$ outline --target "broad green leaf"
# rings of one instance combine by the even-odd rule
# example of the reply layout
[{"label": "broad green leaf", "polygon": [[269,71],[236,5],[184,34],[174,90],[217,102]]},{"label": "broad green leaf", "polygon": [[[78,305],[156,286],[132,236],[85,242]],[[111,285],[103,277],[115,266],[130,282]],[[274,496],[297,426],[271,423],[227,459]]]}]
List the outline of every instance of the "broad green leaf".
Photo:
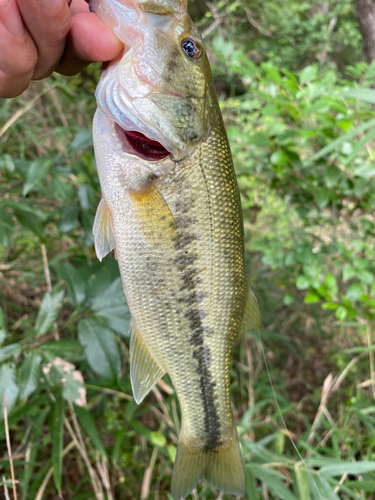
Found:
[{"label": "broad green leaf", "polygon": [[85,183],[79,186],[78,191],[78,196],[80,201],[80,205],[83,210],[90,210],[92,206],[93,200],[93,190],[92,188],[89,184]]},{"label": "broad green leaf", "polygon": [[53,357],[46,349],[43,353],[44,357],[48,360],[48,364],[43,367],[43,374],[50,386],[58,386],[62,387],[64,399],[75,403],[80,406],[86,404],[86,390],[84,386],[84,381],[82,373],[76,369],[75,365],[59,357]]},{"label": "broad green leaf", "polygon": [[325,168],[324,173],[324,180],[327,187],[327,188],[331,188],[336,185],[337,181],[338,181],[342,174],[341,170],[337,167],[333,165],[329,165]]},{"label": "broad green leaf", "polygon": [[79,209],[77,205],[73,205],[64,208],[60,214],[59,227],[59,231],[64,234],[72,230],[78,223],[78,217]]},{"label": "broad green leaf", "polygon": [[45,178],[49,171],[50,166],[53,161],[49,158],[39,158],[31,163],[30,164],[29,169],[27,175],[26,181],[23,187],[22,193],[25,197],[31,189],[35,187],[38,182]]},{"label": "broad green leaf", "polygon": [[36,322],[34,327],[36,332],[38,336],[44,335],[52,327],[58,316],[61,309],[63,303],[64,291],[54,293],[46,292],[41,303]]},{"label": "broad green leaf", "polygon": [[375,461],[361,461],[359,462],[339,462],[328,465],[321,467],[320,471],[320,475],[325,476],[341,476],[345,474],[352,475],[359,475],[364,474],[368,472],[375,471]]},{"label": "broad green leaf", "polygon": [[177,449],[175,445],[169,445],[167,448],[168,455],[171,462],[174,463],[175,463],[176,456],[177,452]]},{"label": "broad green leaf", "polygon": [[296,496],[284,485],[285,477],[281,474],[270,468],[255,463],[251,463],[246,466],[251,470],[253,475],[266,485],[267,489],[274,495],[284,500],[298,500]]},{"label": "broad green leaf", "polygon": [[154,446],[160,447],[164,447],[166,444],[166,439],[164,435],[159,432],[152,431],[150,434],[151,440]]},{"label": "broad green leaf", "polygon": [[356,273],[357,277],[361,282],[369,285],[370,284],[374,281],[374,275],[370,272],[365,269],[358,269]]},{"label": "broad green leaf", "polygon": [[77,415],[79,421],[83,428],[90,438],[94,446],[99,452],[102,456],[107,457],[105,449],[100,439],[94,419],[90,411],[85,408],[81,406],[74,405],[74,408]]},{"label": "broad green leaf", "polygon": [[36,416],[33,420],[33,427],[30,440],[29,440],[28,444],[30,447],[30,453],[26,457],[22,482],[22,486],[23,500],[27,500],[28,496],[28,489],[29,483],[36,465],[36,460],[38,449],[43,445],[40,442],[44,422],[50,410],[49,406],[42,409]]},{"label": "broad green leaf", "polygon": [[312,82],[316,79],[318,71],[318,69],[316,65],[311,65],[307,66],[300,72],[299,77],[300,83],[303,85],[307,83]]},{"label": "broad green leaf", "polygon": [[368,180],[372,179],[375,175],[375,167],[373,163],[372,162],[370,163],[364,163],[356,167],[355,171],[355,175],[364,179]]},{"label": "broad green leaf", "polygon": [[60,357],[65,359],[73,363],[84,359],[84,351],[78,340],[72,340],[65,340],[46,342],[41,345],[40,349],[50,354],[52,359],[56,357]]},{"label": "broad green leaf", "polygon": [[92,308],[108,327],[120,335],[128,337],[130,332],[130,313],[125,299],[121,279],[117,278],[101,295],[94,298],[92,302]]},{"label": "broad green leaf", "polygon": [[90,129],[84,129],[86,130],[81,130],[78,132],[70,146],[73,150],[84,149],[85,149],[93,145],[93,141],[92,130]]},{"label": "broad green leaf", "polygon": [[45,226],[44,222],[37,213],[26,209],[24,207],[21,209],[14,209],[14,214],[18,220],[21,225],[28,229],[36,235],[42,240],[44,239],[45,233],[44,234]]},{"label": "broad green leaf", "polygon": [[5,398],[8,415],[14,406],[18,397],[19,389],[16,383],[16,371],[14,367],[10,364],[4,364],[0,366],[0,421],[4,419],[4,395]]},{"label": "broad green leaf", "polygon": [[331,193],[329,189],[322,187],[320,187],[315,189],[313,194],[316,202],[319,208],[321,209],[325,208],[328,204],[330,200],[331,196]]},{"label": "broad green leaf", "polygon": [[347,308],[343,306],[339,306],[336,310],[335,312],[336,318],[340,321],[344,321],[346,318],[348,314],[348,312]]},{"label": "broad green leaf", "polygon": [[315,303],[320,301],[321,299],[321,297],[313,291],[309,291],[306,295],[304,301],[306,303]]},{"label": "broad green leaf", "polygon": [[81,321],[78,326],[78,337],[81,344],[85,350],[86,357],[93,371],[104,378],[116,380],[120,372],[120,355],[118,347],[110,330],[97,322],[94,318],[88,318]]},{"label": "broad green leaf", "polygon": [[352,283],[348,288],[345,294],[346,297],[349,301],[354,302],[358,300],[361,296],[363,294],[363,290],[361,285],[357,283]]},{"label": "broad green leaf", "polygon": [[21,352],[22,349],[20,344],[18,343],[13,343],[1,348],[0,351],[0,362],[1,362],[12,357],[16,358],[17,357],[18,357]]},{"label": "broad green leaf", "polygon": [[9,247],[11,243],[14,233],[14,223],[12,218],[5,208],[6,207],[0,207],[0,245],[5,247]]},{"label": "broad green leaf", "polygon": [[52,451],[53,473],[54,482],[60,497],[62,492],[62,460],[63,438],[63,416],[64,402],[61,388],[57,389],[54,393],[55,402],[52,405],[51,435],[52,441]]},{"label": "broad green leaf", "polygon": [[2,154],[0,157],[0,170],[7,171],[10,173],[14,172],[15,168],[15,165],[13,157],[9,154]]},{"label": "broad green leaf", "polygon": [[358,89],[354,89],[345,91],[342,94],[343,96],[356,99],[373,104],[375,104],[375,90],[366,88],[362,88]]},{"label": "broad green leaf", "polygon": [[340,500],[340,497],[334,492],[336,485],[332,485],[328,482],[326,478],[322,476],[320,472],[318,474],[314,474],[309,477],[310,488],[313,493],[316,500],[322,500],[322,498],[325,500]]},{"label": "broad green leaf", "polygon": [[6,333],[5,317],[3,309],[0,306],[0,345],[2,344],[5,339],[6,335],[7,331]]},{"label": "broad green leaf", "polygon": [[87,280],[80,270],[76,268],[70,264],[66,262],[61,265],[59,269],[59,277],[68,283],[72,294],[75,306],[81,305],[85,302],[87,290]]},{"label": "broad green leaf", "polygon": [[28,353],[26,358],[22,364],[20,368],[19,384],[20,394],[20,401],[26,401],[29,396],[34,392],[38,385],[39,375],[40,369],[41,357],[34,349],[32,352]]}]

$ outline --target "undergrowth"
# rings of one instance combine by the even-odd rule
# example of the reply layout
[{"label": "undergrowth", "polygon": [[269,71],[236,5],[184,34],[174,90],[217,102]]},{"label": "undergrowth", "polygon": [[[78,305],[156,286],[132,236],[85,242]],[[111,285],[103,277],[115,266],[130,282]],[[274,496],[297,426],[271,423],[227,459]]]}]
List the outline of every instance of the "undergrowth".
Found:
[{"label": "undergrowth", "polygon": [[[367,88],[374,76],[375,66],[347,67],[348,81],[331,72],[320,74],[314,65],[295,75],[266,63],[256,68],[242,52],[218,37],[215,41],[215,75],[225,74],[240,82],[246,92],[221,101],[241,189],[246,235],[246,258],[249,274],[261,307],[265,329],[248,333],[234,350],[231,372],[231,391],[245,465],[249,500],[323,500],[375,499],[374,350],[375,287],[374,272],[374,227],[375,177],[373,141],[375,134],[374,91]],[[1,413],[5,420],[0,427],[0,486],[8,497],[28,499],[170,499],[170,482],[180,426],[180,409],[170,381],[166,376],[140,406],[133,401],[129,376],[129,314],[123,294],[117,264],[113,255],[98,263],[93,249],[92,224],[100,193],[92,147],[91,122],[95,108],[94,91],[99,72],[97,66],[70,80],[55,76],[42,83],[34,83],[22,97],[0,103],[0,379]],[[192,496],[199,499],[227,498],[203,483]]]}]

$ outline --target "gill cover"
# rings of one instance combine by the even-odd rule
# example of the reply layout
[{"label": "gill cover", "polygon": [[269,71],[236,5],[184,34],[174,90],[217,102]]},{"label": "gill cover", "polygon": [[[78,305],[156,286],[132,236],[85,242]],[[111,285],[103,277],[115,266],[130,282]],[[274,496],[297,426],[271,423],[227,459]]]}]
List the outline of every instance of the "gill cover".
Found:
[{"label": "gill cover", "polygon": [[[107,117],[113,120],[124,130],[140,132],[150,139],[159,142],[177,159],[184,157],[201,141],[208,135],[211,113],[210,84],[210,68],[203,46],[203,41],[186,11],[187,1],[159,0],[91,0],[89,4],[105,24],[111,28],[116,35],[126,46],[122,58],[111,63],[103,73],[97,89],[97,97],[98,105]],[[202,47],[202,55],[196,59],[189,58],[180,45],[186,39],[192,39]]]}]

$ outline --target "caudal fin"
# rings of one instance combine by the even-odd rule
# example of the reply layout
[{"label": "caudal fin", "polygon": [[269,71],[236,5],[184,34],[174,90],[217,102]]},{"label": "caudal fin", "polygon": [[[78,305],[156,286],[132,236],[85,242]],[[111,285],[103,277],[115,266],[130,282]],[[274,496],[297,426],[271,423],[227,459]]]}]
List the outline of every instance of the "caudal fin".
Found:
[{"label": "caudal fin", "polygon": [[183,442],[183,436],[180,437],[172,478],[172,485],[171,489],[174,500],[180,500],[188,495],[196,486],[201,480],[205,479],[215,487],[227,494],[240,495],[245,495],[246,491],[245,476],[239,446],[237,435],[235,434],[231,440],[230,446],[226,448],[206,449],[190,448]]}]

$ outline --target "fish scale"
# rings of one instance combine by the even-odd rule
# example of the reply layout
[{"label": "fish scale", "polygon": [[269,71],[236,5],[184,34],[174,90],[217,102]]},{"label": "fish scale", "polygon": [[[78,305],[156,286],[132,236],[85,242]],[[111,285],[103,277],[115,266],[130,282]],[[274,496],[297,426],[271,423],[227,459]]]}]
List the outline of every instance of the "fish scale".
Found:
[{"label": "fish scale", "polygon": [[[256,300],[245,277],[243,227],[240,199],[229,146],[202,40],[186,12],[186,3],[172,0],[152,2],[93,0],[92,7],[125,43],[126,22],[126,6],[139,7],[139,39],[134,19],[131,25],[134,51],[126,49],[122,59],[106,69],[97,88],[98,109],[94,121],[94,147],[103,197],[93,227],[99,259],[115,247],[124,289],[132,318],[130,371],[135,400],[140,403],[164,373],[169,373],[181,407],[182,423],[172,481],[172,494],[175,500],[185,497],[204,478],[226,493],[245,494],[245,478],[231,406],[229,386],[230,353],[234,342],[244,331],[261,325]],[[148,59],[153,72],[160,70],[149,92],[142,97],[134,84],[139,71],[145,71]],[[137,146],[122,131],[129,131],[129,136],[154,142],[169,154],[163,159],[147,158],[147,148],[133,149]],[[198,61],[192,61],[183,53],[182,42],[187,37],[202,48]],[[138,65],[135,47],[140,48],[144,37],[146,41]],[[171,86],[180,92],[179,96],[170,93]],[[163,64],[157,64],[155,57],[158,52]]]}]

